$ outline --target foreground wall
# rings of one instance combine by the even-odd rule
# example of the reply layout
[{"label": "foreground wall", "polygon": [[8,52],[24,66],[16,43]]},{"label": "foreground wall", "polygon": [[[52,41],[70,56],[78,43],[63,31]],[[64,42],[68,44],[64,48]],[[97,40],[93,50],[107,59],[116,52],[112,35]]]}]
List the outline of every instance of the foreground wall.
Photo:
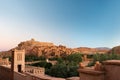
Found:
[{"label": "foreground wall", "polygon": [[27,76],[24,74],[18,72],[14,72],[14,80],[27,80]]},{"label": "foreground wall", "polygon": [[80,80],[104,80],[104,72],[100,71],[96,71],[92,69],[79,69],[80,73]]},{"label": "foreground wall", "polygon": [[84,69],[86,68],[82,69],[79,69],[80,79],[81,80],[120,80],[120,60],[106,60],[108,61],[104,61],[102,67],[103,65],[103,71],[97,71],[93,69]]},{"label": "foreground wall", "polygon": [[[14,72],[14,80],[51,80],[46,78],[41,78],[29,73],[26,73],[22,74],[24,73]],[[7,67],[3,66],[0,66],[0,80],[12,80],[11,77],[11,73],[12,75],[11,70],[11,69]]]},{"label": "foreground wall", "polygon": [[0,66],[0,80],[11,80],[11,69],[3,66]]},{"label": "foreground wall", "polygon": [[51,80],[51,79],[43,77],[41,75],[41,78],[39,74],[39,76],[31,74],[32,73],[26,73],[28,72],[24,73],[27,75],[26,80]]},{"label": "foreground wall", "polygon": [[[53,79],[49,77],[45,77],[43,74],[39,75],[37,75],[27,72],[24,73],[14,72],[14,80],[53,80]],[[10,68],[4,66],[0,66],[0,80],[13,80],[12,77],[12,73]],[[63,79],[62,78],[62,80],[63,80]]]},{"label": "foreground wall", "polygon": [[[0,66],[0,80],[12,80],[12,74],[11,69],[5,66]],[[14,72],[14,80],[26,80],[26,76],[23,74],[16,72]]]},{"label": "foreground wall", "polygon": [[105,76],[105,80],[120,80],[120,60],[108,60],[110,61],[105,61],[104,64],[105,71],[106,75]]}]

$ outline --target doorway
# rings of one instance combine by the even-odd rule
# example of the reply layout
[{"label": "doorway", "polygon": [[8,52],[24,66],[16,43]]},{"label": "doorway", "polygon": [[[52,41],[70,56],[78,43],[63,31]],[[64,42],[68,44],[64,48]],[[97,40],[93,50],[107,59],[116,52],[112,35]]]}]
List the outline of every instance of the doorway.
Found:
[{"label": "doorway", "polygon": [[18,72],[22,72],[21,67],[21,65],[18,65]]}]

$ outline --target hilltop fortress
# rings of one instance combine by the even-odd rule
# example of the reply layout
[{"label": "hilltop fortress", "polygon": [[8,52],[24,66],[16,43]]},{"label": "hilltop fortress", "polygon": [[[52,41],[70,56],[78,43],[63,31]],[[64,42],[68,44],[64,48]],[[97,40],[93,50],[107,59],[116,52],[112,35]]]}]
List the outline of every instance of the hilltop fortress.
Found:
[{"label": "hilltop fortress", "polygon": [[88,54],[103,53],[101,54],[106,53],[110,50],[109,49],[105,49],[91,48],[86,47],[72,48],[67,48],[66,46],[60,45],[56,45],[52,43],[48,42],[41,42],[34,40],[36,39],[30,39],[32,40],[24,41],[19,43],[18,46],[17,46],[14,48],[6,52],[4,52],[0,55],[6,56],[4,55],[10,55],[11,51],[15,49],[24,49],[25,51],[25,55],[31,55],[42,56],[40,55],[44,56],[48,56],[50,57],[59,56],[57,57],[61,56],[60,57],[68,55],[72,53],[77,53]]}]

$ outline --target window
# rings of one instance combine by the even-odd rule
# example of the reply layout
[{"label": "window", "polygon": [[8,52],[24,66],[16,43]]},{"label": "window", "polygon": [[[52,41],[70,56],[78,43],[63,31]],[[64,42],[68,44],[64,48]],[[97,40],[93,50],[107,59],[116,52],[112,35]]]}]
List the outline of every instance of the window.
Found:
[{"label": "window", "polygon": [[22,54],[17,54],[17,59],[18,61],[22,60]]}]

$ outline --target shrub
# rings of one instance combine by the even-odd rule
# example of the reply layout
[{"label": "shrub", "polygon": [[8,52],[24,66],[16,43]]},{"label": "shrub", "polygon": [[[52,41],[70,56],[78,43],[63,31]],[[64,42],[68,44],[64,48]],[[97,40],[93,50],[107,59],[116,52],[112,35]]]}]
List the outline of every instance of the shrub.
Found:
[{"label": "shrub", "polygon": [[98,61],[101,62],[101,63],[106,60],[114,60],[112,59],[116,60],[120,60],[120,55],[116,54],[94,54],[93,57],[93,61],[88,64],[88,66],[93,66],[97,60]]},{"label": "shrub", "polygon": [[47,69],[46,74],[56,77],[60,77],[65,78],[74,76],[78,76],[78,74],[79,74],[77,70],[79,68],[76,66],[72,66],[68,64],[63,63],[59,64],[61,63],[57,64],[51,67],[51,69]]},{"label": "shrub", "polygon": [[42,62],[32,64],[32,66],[41,67],[43,67],[49,69],[53,66],[52,65],[51,63],[47,63],[46,61],[42,61]]},{"label": "shrub", "polygon": [[78,63],[82,61],[82,57],[80,53],[73,53],[75,54],[71,54],[67,56],[67,60],[70,62],[74,62],[78,64]]}]

